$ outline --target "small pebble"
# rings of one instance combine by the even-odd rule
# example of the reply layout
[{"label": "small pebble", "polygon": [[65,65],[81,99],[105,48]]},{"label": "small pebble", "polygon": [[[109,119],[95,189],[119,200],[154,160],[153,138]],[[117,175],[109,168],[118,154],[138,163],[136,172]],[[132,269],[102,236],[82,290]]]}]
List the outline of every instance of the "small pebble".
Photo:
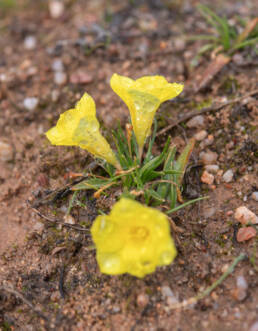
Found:
[{"label": "small pebble", "polygon": [[76,223],[74,218],[70,215],[65,215],[64,218],[65,223],[71,224],[75,224]]},{"label": "small pebble", "polygon": [[198,132],[194,135],[194,137],[197,141],[201,141],[206,138],[208,134],[206,130],[202,130]]},{"label": "small pebble", "polygon": [[258,321],[255,321],[251,326],[249,330],[250,331],[258,331]]},{"label": "small pebble", "polygon": [[38,178],[37,176],[37,181],[39,185],[45,188],[47,188],[49,185],[49,177],[44,173],[39,173]]},{"label": "small pebble", "polygon": [[51,99],[53,102],[57,102],[60,96],[60,94],[58,90],[52,90],[51,93]]},{"label": "small pebble", "polygon": [[30,50],[31,50],[35,49],[37,42],[36,38],[33,36],[28,36],[26,37],[25,37],[24,41],[24,45],[25,49]]},{"label": "small pebble", "polygon": [[206,171],[204,171],[201,177],[201,181],[206,184],[211,185],[213,184],[214,180],[214,176]]},{"label": "small pebble", "polygon": [[3,141],[0,141],[0,160],[4,162],[7,162],[12,160],[13,158],[13,149],[11,145]]},{"label": "small pebble", "polygon": [[38,98],[34,97],[28,97],[24,99],[23,104],[25,108],[26,109],[30,111],[32,111],[37,107],[38,103]]},{"label": "small pebble", "polygon": [[54,0],[53,0],[49,2],[49,8],[50,16],[55,19],[56,19],[62,16],[64,12],[64,3],[60,1]]},{"label": "small pebble", "polygon": [[36,222],[33,227],[33,231],[37,232],[41,232],[44,228],[44,224],[40,222]]},{"label": "small pebble", "polygon": [[169,286],[162,286],[161,289],[162,295],[167,298],[167,303],[170,305],[174,305],[172,304],[178,303],[178,300]]},{"label": "small pebble", "polygon": [[203,149],[208,146],[212,145],[214,141],[214,137],[213,135],[209,135],[206,139],[201,142],[200,147],[202,149]]},{"label": "small pebble", "polygon": [[209,218],[213,216],[213,214],[214,216],[216,212],[216,208],[214,207],[209,207],[211,208],[204,209],[203,214],[204,218]]},{"label": "small pebble", "polygon": [[119,313],[121,310],[119,306],[114,306],[112,310],[114,314],[115,313]]},{"label": "small pebble", "polygon": [[137,305],[140,307],[144,308],[149,302],[149,296],[147,294],[141,293],[143,294],[139,294],[137,297]]},{"label": "small pebble", "polygon": [[85,72],[74,72],[70,77],[70,82],[74,84],[88,84],[92,82],[93,81],[93,77],[92,75]]},{"label": "small pebble", "polygon": [[64,85],[67,81],[67,76],[65,72],[60,72],[58,71],[54,73],[54,80],[55,84],[60,85]]},{"label": "small pebble", "polygon": [[200,158],[204,164],[213,164],[217,161],[218,155],[218,154],[209,150],[206,152],[201,152],[200,154]]},{"label": "small pebble", "polygon": [[62,60],[60,59],[55,59],[52,63],[51,67],[53,71],[60,72],[64,70],[64,66]]},{"label": "small pebble", "polygon": [[175,39],[174,40],[174,44],[175,50],[179,52],[184,50],[186,45],[185,40],[181,38],[177,38]]},{"label": "small pebble", "polygon": [[172,295],[174,295],[170,287],[168,286],[162,286],[161,288],[161,292],[164,297],[174,296]]},{"label": "small pebble", "polygon": [[222,177],[224,181],[224,182],[228,183],[232,181],[234,174],[232,170],[230,169],[228,170],[224,173]]},{"label": "small pebble", "polygon": [[63,205],[59,208],[61,212],[66,213],[68,209],[67,206]]},{"label": "small pebble", "polygon": [[238,242],[242,242],[247,241],[256,236],[256,230],[252,227],[249,226],[249,227],[240,228],[237,233],[237,240]]},{"label": "small pebble", "polygon": [[61,296],[59,291],[56,291],[52,293],[50,299],[51,301],[56,302],[60,300]]},{"label": "small pebble", "polygon": [[232,216],[233,215],[233,211],[231,210],[230,210],[226,212],[227,217],[228,216]]},{"label": "small pebble", "polygon": [[239,53],[237,53],[233,55],[232,59],[234,63],[238,65],[242,65],[244,63],[244,59],[242,55]]},{"label": "small pebble", "polygon": [[249,223],[256,224],[258,223],[258,217],[250,210],[246,207],[245,206],[241,206],[237,208],[234,215],[235,219],[241,223],[241,224],[245,224],[244,225]]},{"label": "small pebble", "polygon": [[254,192],[253,192],[251,196],[253,200],[258,201],[258,191]]},{"label": "small pebble", "polygon": [[246,280],[244,276],[240,275],[241,276],[237,276],[236,283],[236,288],[234,292],[234,294],[235,298],[239,301],[243,301],[246,298],[247,294],[248,285]]},{"label": "small pebble", "polygon": [[187,126],[190,128],[195,128],[204,126],[205,121],[203,116],[201,115],[197,115],[187,122]]},{"label": "small pebble", "polygon": [[219,170],[219,166],[215,164],[210,164],[205,166],[205,170],[206,170],[210,173],[216,174]]},{"label": "small pebble", "polygon": [[229,267],[229,264],[226,264],[222,266],[221,271],[223,273],[227,272]]}]

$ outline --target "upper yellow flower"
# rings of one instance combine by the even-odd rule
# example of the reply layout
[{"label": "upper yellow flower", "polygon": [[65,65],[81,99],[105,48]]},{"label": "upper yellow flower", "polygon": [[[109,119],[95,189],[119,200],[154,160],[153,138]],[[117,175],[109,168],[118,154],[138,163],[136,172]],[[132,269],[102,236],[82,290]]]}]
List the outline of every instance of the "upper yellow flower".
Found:
[{"label": "upper yellow flower", "polygon": [[97,259],[101,272],[112,275],[118,274],[129,273],[140,278],[155,271],[156,266],[161,266],[170,264],[176,256],[176,249],[173,240],[170,235],[170,229],[168,220],[165,214],[155,209],[144,206],[137,202],[123,197],[120,201],[115,204],[110,214],[98,216],[93,223],[91,230],[92,235],[97,251]]},{"label": "upper yellow flower", "polygon": [[46,132],[47,137],[53,145],[79,146],[80,147],[87,150],[96,156],[105,160],[111,164],[118,167],[118,162],[110,146],[106,140],[101,134],[99,130],[100,125],[96,117],[96,110],[95,103],[91,96],[85,93],[73,109],[68,110],[61,115],[55,127]]},{"label": "upper yellow flower", "polygon": [[112,88],[128,106],[130,113],[134,131],[139,147],[142,148],[147,137],[149,136],[155,113],[162,102],[174,98],[182,92],[183,88],[183,84],[172,83],[168,83],[166,79],[162,76],[147,76],[140,78],[135,81],[127,77],[121,76],[117,74],[113,74],[110,83]]}]

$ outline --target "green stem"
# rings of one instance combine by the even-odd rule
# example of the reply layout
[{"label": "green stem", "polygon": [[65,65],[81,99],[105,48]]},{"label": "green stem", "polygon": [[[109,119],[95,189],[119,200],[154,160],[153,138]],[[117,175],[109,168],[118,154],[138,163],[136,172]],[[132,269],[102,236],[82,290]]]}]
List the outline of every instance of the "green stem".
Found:
[{"label": "green stem", "polygon": [[143,145],[141,148],[140,145],[138,150],[139,156],[139,164],[141,164],[142,157],[143,151]]},{"label": "green stem", "polygon": [[212,291],[224,281],[234,270],[234,269],[239,262],[243,260],[246,256],[244,253],[242,253],[237,257],[235,258],[233,262],[228,268],[222,275],[218,280],[217,280],[210,286],[204,291],[198,294],[195,298],[196,301],[198,301],[209,295]]},{"label": "green stem", "polygon": [[196,304],[197,302],[207,296],[218,286],[233,272],[237,264],[241,261],[246,258],[246,254],[242,253],[237,257],[236,257],[232,263],[219,279],[217,280],[210,286],[207,289],[200,293],[196,296],[175,304],[172,306],[170,306],[170,308],[175,309],[183,308],[187,306],[192,304]]}]

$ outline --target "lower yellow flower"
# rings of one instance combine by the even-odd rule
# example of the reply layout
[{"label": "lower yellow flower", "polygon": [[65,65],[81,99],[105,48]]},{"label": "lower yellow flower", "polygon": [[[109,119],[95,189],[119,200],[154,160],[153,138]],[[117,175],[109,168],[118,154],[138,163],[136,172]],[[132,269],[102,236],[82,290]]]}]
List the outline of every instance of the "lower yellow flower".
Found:
[{"label": "lower yellow flower", "polygon": [[168,220],[165,214],[155,209],[143,205],[130,199],[123,198],[114,205],[110,214],[98,216],[93,223],[91,230],[92,235],[97,251],[97,259],[101,272],[112,275],[128,273],[141,278],[150,273],[154,272],[157,266],[169,265],[174,259],[176,255],[176,248],[170,234],[170,229]]},{"label": "lower yellow flower", "polygon": [[87,150],[94,155],[105,160],[109,163],[119,168],[118,162],[110,146],[106,140],[101,134],[99,130],[100,125],[96,117],[96,110],[95,103],[91,96],[85,93],[74,109],[68,110],[61,115],[55,127],[46,132],[47,137],[53,145],[79,146],[80,147]]}]

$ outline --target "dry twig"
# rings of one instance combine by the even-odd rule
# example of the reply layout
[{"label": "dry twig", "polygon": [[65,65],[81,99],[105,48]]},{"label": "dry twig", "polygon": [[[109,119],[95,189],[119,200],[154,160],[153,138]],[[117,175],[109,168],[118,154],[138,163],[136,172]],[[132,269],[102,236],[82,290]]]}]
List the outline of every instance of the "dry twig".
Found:
[{"label": "dry twig", "polygon": [[33,304],[21,294],[21,293],[14,289],[7,286],[1,285],[0,288],[0,290],[7,292],[14,295],[21,300],[28,306],[32,309],[32,311],[38,315],[38,316],[46,321],[48,321],[48,319],[42,312],[35,308],[35,305]]},{"label": "dry twig", "polygon": [[242,96],[216,106],[207,107],[203,108],[202,109],[197,111],[195,110],[188,113],[181,117],[181,118],[170,124],[166,127],[161,130],[157,133],[157,136],[163,135],[165,133],[170,130],[174,127],[183,122],[195,116],[199,115],[203,113],[216,111],[220,110],[226,106],[236,103],[250,96],[252,96],[256,94],[258,94],[258,89],[255,90],[250,92]]},{"label": "dry twig", "polygon": [[207,296],[218,286],[233,272],[237,264],[241,261],[246,258],[246,254],[242,253],[237,257],[236,257],[232,263],[219,279],[214,282],[214,283],[205,290],[194,297],[192,297],[186,300],[181,301],[183,302],[176,303],[170,306],[171,309],[177,309],[184,308],[190,305],[195,304],[200,300]]},{"label": "dry twig", "polygon": [[64,222],[58,219],[53,219],[48,216],[47,216],[43,214],[37,209],[32,206],[29,201],[27,201],[27,205],[39,216],[43,219],[49,222],[50,223],[55,224],[53,225],[59,224],[66,227],[79,231],[84,232],[89,232],[89,229],[86,229],[80,226],[67,223]]}]

